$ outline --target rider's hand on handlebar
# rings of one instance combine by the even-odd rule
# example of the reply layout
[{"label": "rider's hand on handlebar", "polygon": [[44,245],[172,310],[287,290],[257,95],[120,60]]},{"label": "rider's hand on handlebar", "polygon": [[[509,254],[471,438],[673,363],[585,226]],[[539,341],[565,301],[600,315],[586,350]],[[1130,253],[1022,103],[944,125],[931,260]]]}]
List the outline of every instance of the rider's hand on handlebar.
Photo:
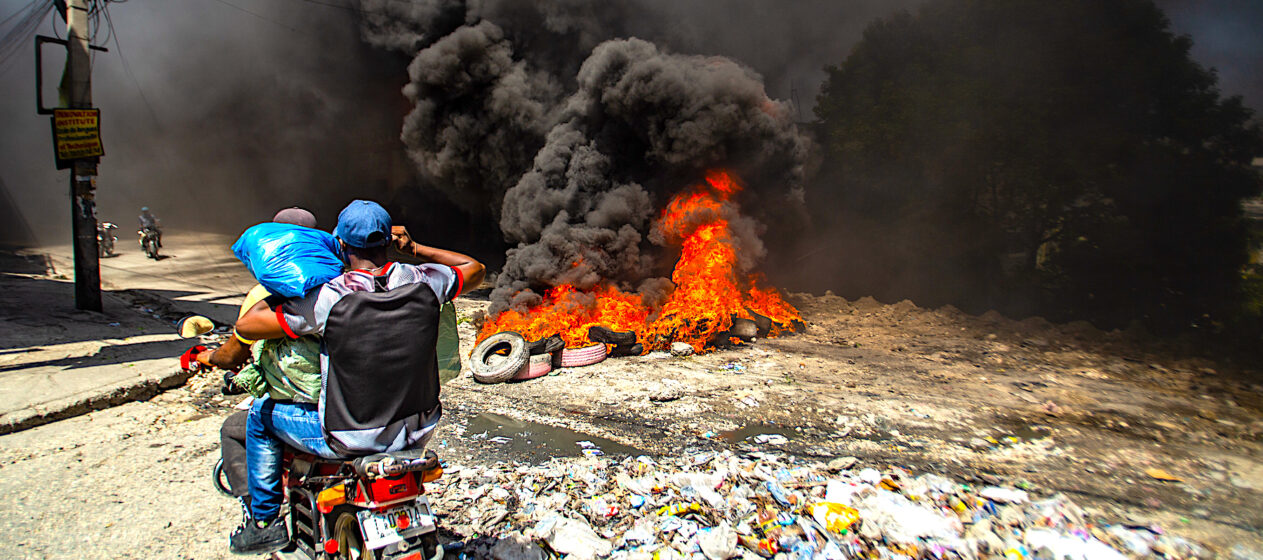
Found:
[{"label": "rider's hand on handlebar", "polygon": [[198,353],[195,357],[196,361],[201,364],[207,368],[211,368],[215,365],[211,363],[210,359],[216,349],[209,349]]}]

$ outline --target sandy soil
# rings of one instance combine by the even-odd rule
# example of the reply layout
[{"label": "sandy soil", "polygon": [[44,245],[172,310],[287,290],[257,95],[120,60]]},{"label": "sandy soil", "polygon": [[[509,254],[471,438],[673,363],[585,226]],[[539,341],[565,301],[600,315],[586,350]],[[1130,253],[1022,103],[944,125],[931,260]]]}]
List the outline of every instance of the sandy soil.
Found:
[{"label": "sandy soil", "polygon": [[[885,306],[875,301],[799,295],[790,299],[802,311],[808,327],[798,334],[698,356],[679,358],[662,353],[613,360],[522,383],[485,386],[463,377],[445,388],[446,405],[469,414],[488,411],[594,434],[652,453],[675,453],[684,448],[726,446],[757,448],[748,435],[781,432],[790,440],[777,448],[807,456],[854,456],[867,463],[905,465],[919,471],[937,471],[967,480],[999,481],[1030,487],[1037,493],[1063,492],[1107,517],[1157,522],[1174,532],[1219,547],[1242,541],[1261,541],[1263,476],[1259,440],[1262,429],[1260,372],[1210,360],[1181,358],[1165,351],[1164,341],[1098,331],[1085,323],[1054,326],[1038,318],[1017,322],[992,314],[974,318],[951,308],[925,311],[908,302]],[[1156,467],[1183,480],[1162,482],[1145,473]],[[462,315],[478,310],[480,301],[462,305]],[[473,326],[464,326],[465,342],[472,342]]]}]

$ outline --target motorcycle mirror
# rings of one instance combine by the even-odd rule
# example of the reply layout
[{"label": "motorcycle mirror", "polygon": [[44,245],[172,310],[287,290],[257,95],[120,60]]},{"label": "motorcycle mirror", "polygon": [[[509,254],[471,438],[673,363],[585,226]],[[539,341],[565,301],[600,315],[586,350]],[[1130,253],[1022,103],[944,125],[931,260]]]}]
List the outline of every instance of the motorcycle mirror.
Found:
[{"label": "motorcycle mirror", "polygon": [[214,329],[214,324],[212,320],[206,317],[198,315],[191,315],[180,319],[177,325],[177,331],[182,338],[193,338],[208,333]]}]

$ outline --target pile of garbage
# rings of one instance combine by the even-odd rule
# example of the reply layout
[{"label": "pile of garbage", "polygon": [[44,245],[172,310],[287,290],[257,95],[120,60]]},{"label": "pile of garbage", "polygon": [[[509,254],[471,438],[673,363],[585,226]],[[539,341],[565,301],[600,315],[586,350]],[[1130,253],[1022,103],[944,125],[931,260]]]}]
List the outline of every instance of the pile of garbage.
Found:
[{"label": "pile of garbage", "polygon": [[835,560],[855,558],[925,558],[1086,559],[1119,560],[1131,557],[1208,558],[1213,554],[1195,542],[1166,534],[1160,527],[1101,523],[1060,494],[1038,500],[1022,489],[964,484],[935,474],[914,475],[897,467],[861,468],[851,456],[822,463],[762,451],[741,455],[726,450],[655,459],[645,456],[617,459],[595,456],[554,460],[541,465],[448,466],[443,480],[426,486],[443,528],[467,540],[449,545],[449,555],[464,559],[541,560],[546,558],[664,560],[687,558],[711,560],[773,558],[781,560]]}]

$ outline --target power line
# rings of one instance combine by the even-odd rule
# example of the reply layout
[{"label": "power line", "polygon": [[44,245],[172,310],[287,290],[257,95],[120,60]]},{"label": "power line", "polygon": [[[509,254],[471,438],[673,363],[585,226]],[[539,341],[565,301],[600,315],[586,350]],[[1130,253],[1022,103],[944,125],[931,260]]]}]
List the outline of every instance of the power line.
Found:
[{"label": "power line", "polygon": [[302,2],[333,8],[345,10],[360,15],[364,15],[368,14],[373,15],[379,15],[388,16],[387,12],[365,10],[354,6],[338,4],[324,0],[295,0]]},{"label": "power line", "polygon": [[299,32],[299,30],[280,22],[262,15],[246,9],[226,1],[227,0],[215,0],[215,1],[241,11],[251,15],[259,19],[269,22],[297,33]]},{"label": "power line", "polygon": [[0,22],[0,26],[7,24],[13,19],[25,11],[30,9],[44,0],[34,0],[26,6],[16,11],[11,15]]},{"label": "power line", "polygon": [[103,11],[109,30],[110,35],[113,39],[125,72],[135,86],[143,103],[154,122],[157,127],[161,129],[161,124],[152,106],[131,69],[126,57],[123,52],[119,38],[119,34],[115,32],[114,26],[111,15],[108,10],[108,1],[103,5]]},{"label": "power line", "polygon": [[337,8],[359,13],[363,13],[362,10],[349,6],[318,0],[298,0],[308,3],[329,7]]},{"label": "power line", "polygon": [[11,28],[0,37],[0,75],[10,67],[9,63],[16,54],[22,51],[25,46],[31,44],[31,40],[47,15],[53,8],[53,0],[34,0],[4,20],[6,24],[18,18]]}]

